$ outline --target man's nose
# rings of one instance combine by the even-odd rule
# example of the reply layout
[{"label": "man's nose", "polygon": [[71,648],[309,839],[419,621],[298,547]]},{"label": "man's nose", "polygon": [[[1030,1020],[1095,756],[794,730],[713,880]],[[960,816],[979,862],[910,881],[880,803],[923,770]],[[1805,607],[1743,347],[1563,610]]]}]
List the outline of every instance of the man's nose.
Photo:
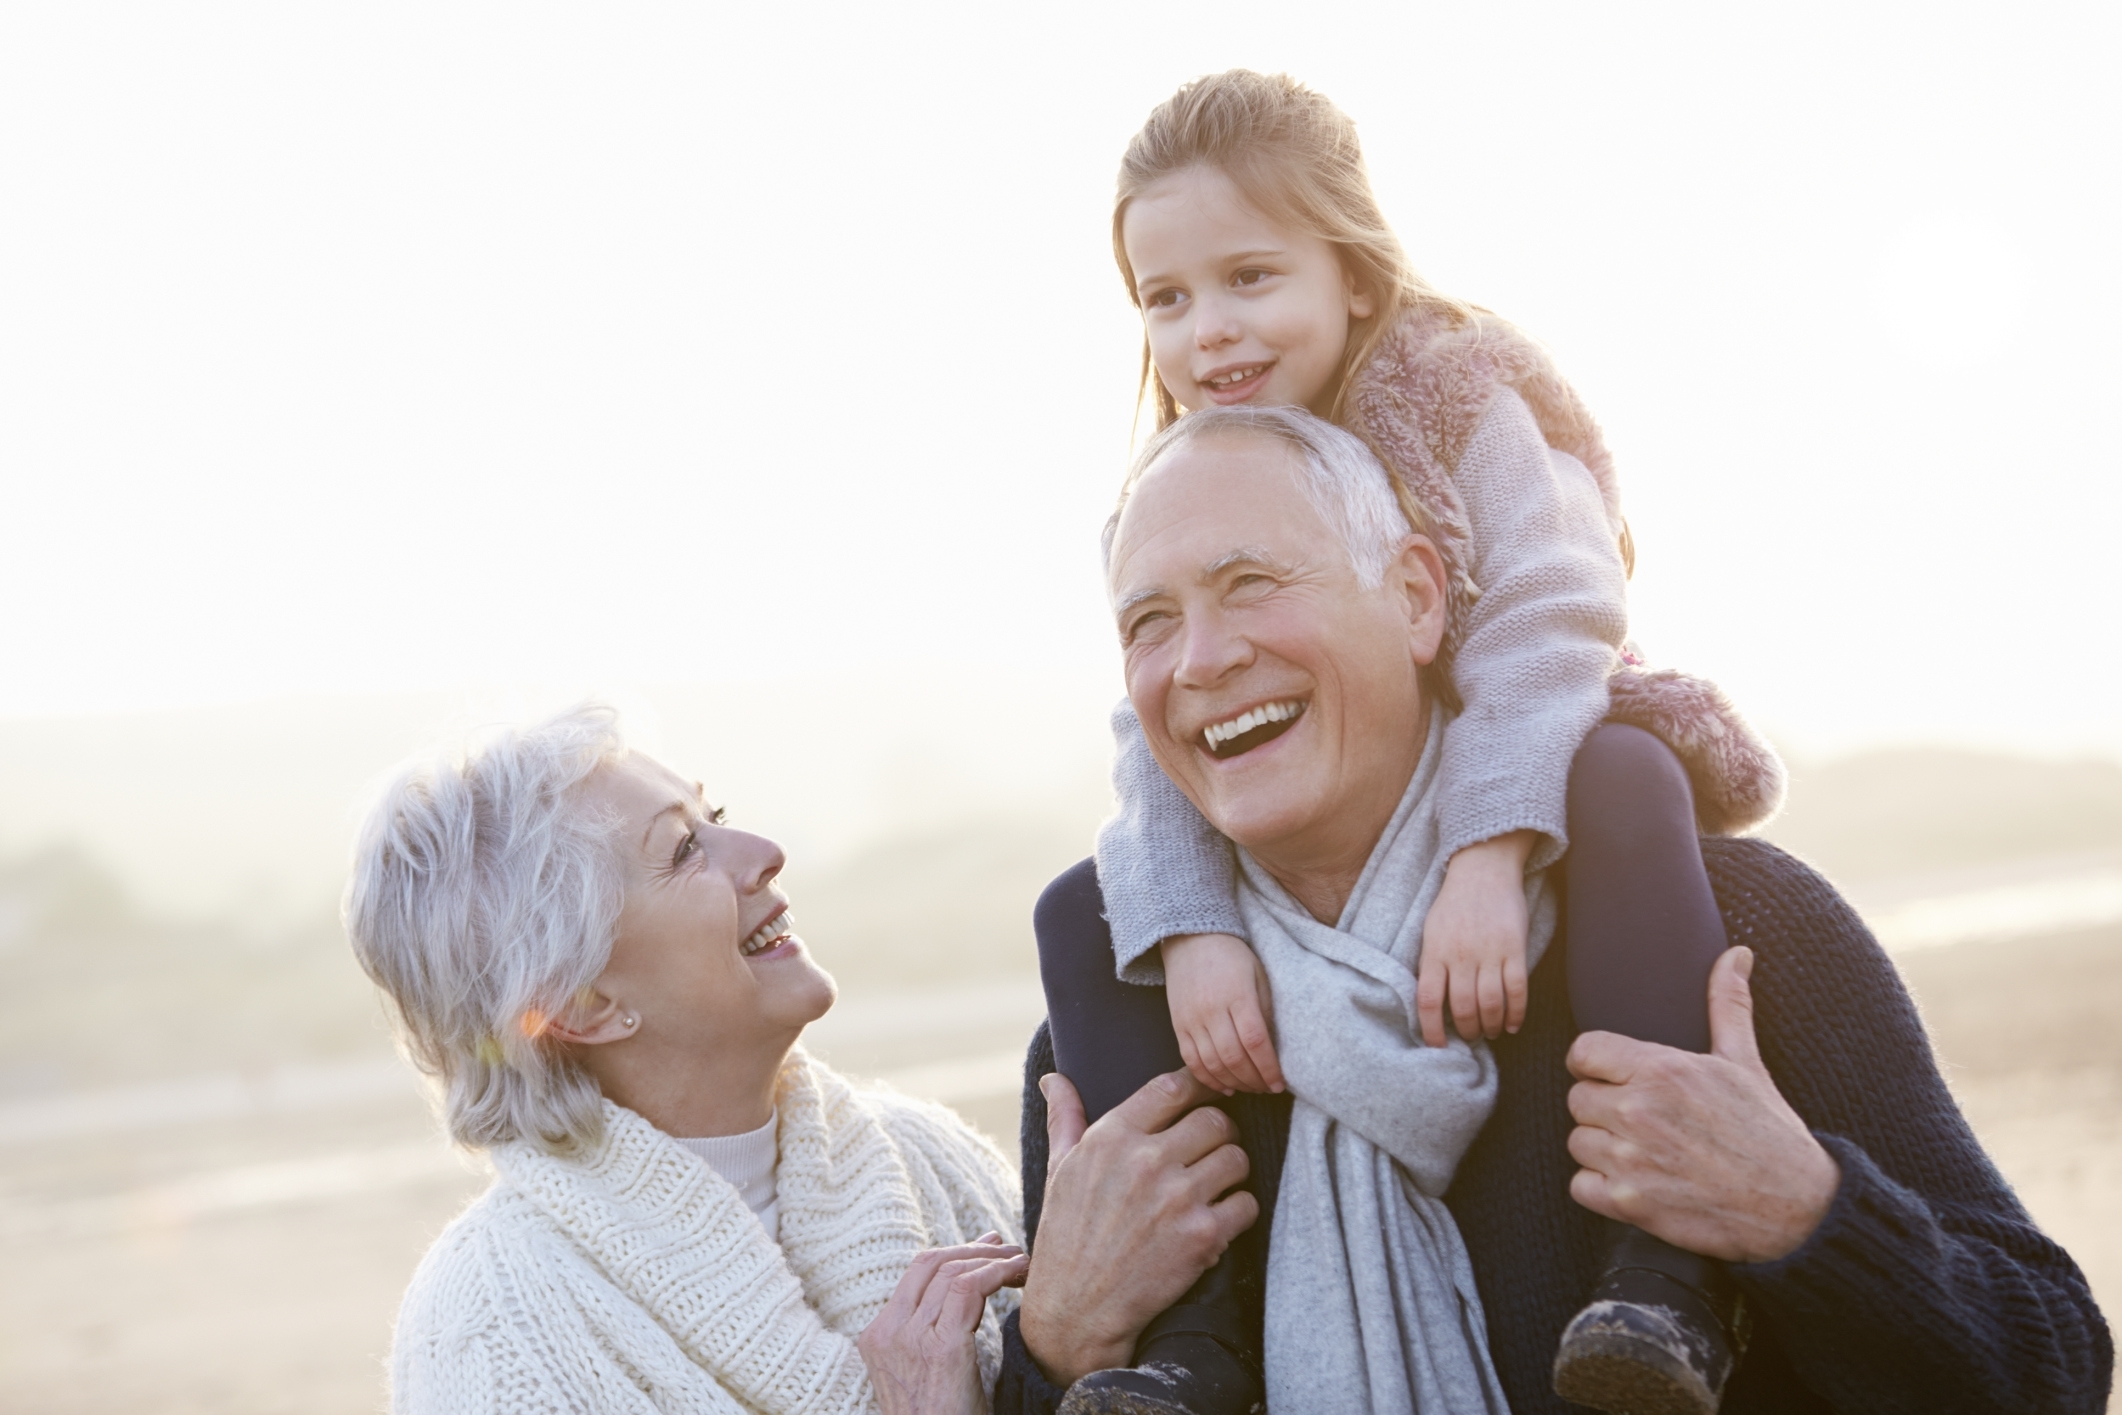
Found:
[{"label": "man's nose", "polygon": [[1189,615],[1183,628],[1179,659],[1174,677],[1178,687],[1205,688],[1214,686],[1231,673],[1248,665],[1253,657],[1251,645],[1240,635],[1232,631],[1223,615],[1211,613]]}]

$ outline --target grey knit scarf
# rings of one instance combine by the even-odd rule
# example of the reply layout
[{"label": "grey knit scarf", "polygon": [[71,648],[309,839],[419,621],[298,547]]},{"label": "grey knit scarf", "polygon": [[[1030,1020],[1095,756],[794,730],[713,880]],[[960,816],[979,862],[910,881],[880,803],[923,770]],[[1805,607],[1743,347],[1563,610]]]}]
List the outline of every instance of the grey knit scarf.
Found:
[{"label": "grey knit scarf", "polygon": [[[1486,1044],[1425,1047],[1419,1034],[1416,987],[1423,923],[1449,863],[1439,854],[1436,780],[1447,714],[1436,708],[1417,770],[1334,927],[1318,922],[1241,849],[1240,913],[1269,976],[1282,1066],[1295,1101],[1268,1262],[1266,1370],[1269,1410],[1500,1415],[1509,1409],[1488,1353],[1482,1308],[1463,1241],[1442,1198],[1462,1157],[1494,1106],[1498,1074]],[[1552,937],[1557,912],[1543,875],[1527,881],[1530,969]]]}]

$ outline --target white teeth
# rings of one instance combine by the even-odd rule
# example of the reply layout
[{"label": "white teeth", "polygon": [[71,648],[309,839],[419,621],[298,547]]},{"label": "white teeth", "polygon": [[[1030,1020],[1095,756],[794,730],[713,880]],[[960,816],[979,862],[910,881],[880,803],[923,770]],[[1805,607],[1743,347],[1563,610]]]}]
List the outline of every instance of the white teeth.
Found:
[{"label": "white teeth", "polygon": [[1209,380],[1213,386],[1228,386],[1248,378],[1261,371],[1264,366],[1251,366]]},{"label": "white teeth", "polygon": [[1202,734],[1206,744],[1212,749],[1223,742],[1242,735],[1264,724],[1292,719],[1301,714],[1305,705],[1299,701],[1268,704],[1249,710],[1235,718],[1206,728]]},{"label": "white teeth", "polygon": [[788,909],[783,909],[766,922],[740,945],[740,952],[747,956],[759,952],[778,939],[790,933],[793,927],[792,917]]}]

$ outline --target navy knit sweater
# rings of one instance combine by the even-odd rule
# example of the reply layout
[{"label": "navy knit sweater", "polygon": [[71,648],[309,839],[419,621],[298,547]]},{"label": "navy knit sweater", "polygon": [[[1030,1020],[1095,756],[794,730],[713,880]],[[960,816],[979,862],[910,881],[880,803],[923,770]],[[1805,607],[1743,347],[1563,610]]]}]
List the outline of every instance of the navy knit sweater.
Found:
[{"label": "navy knit sweater", "polygon": [[[1723,1403],[1727,1413],[2102,1412],[2114,1364],[2111,1336],[2076,1263],[2036,1228],[1969,1129],[1940,1076],[1914,1007],[1891,964],[1848,904],[1812,869],[1759,840],[1704,839],[1703,851],[1731,941],[1756,951],[1752,981],[1760,1051],[1781,1092],[1840,1163],[1842,1184],[1822,1225],[1800,1249],[1778,1262],[1733,1267],[1754,1315],[1754,1336]],[[1560,934],[1533,975],[1526,1027],[1493,1043],[1500,1072],[1499,1105],[1446,1196],[1471,1254],[1487,1316],[1491,1351],[1513,1410],[1522,1414],[1576,1410],[1553,1395],[1548,1372],[1562,1328],[1591,1292],[1611,1240],[1606,1223],[1570,1200],[1566,1053],[1575,1033],[1566,991],[1566,938]],[[1263,1214],[1271,1217],[1288,1127],[1288,1097],[1240,1097],[1233,1112],[1246,1138]],[[1027,1233],[1035,1239],[1047,1165],[1044,1104],[1036,1080],[1054,1067],[1043,1025],[1028,1055],[1022,1135]],[[1032,1362],[1010,1317],[995,1415],[1045,1415],[1062,1396]]]}]

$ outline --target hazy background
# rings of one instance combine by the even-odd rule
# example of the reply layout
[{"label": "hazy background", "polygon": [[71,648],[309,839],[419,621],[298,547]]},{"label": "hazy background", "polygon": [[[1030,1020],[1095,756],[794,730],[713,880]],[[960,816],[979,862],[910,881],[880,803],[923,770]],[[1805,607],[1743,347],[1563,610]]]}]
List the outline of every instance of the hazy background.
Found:
[{"label": "hazy background", "polygon": [[2122,1040],[2122,675],[2112,539],[2122,492],[2110,413],[2122,364],[2121,18],[2097,5],[778,7],[14,4],[0,11],[0,1205],[0,1387],[25,1411],[352,1411],[376,1408],[394,1300],[431,1235],[482,1181],[440,1148],[333,921],[360,795],[382,770],[439,736],[600,691],[743,822],[786,842],[798,922],[846,991],[815,1043],[836,1062],[948,1100],[999,1136],[1013,1131],[1012,1060],[1039,1014],[1027,918],[1038,884],[1084,852],[1106,803],[1104,711],[1120,691],[1094,546],[1129,447],[1139,331],[1108,254],[1111,179],[1125,139],[1180,80],[1237,63],[1299,74],[1358,119],[1383,203],[1424,274],[1545,338],[1607,427],[1640,549],[1635,628],[1653,659],[1717,677],[1791,755],[1792,807],[1770,832],[1848,888],[1901,961],[1970,1114],[2029,1204],[2122,1305]]}]

